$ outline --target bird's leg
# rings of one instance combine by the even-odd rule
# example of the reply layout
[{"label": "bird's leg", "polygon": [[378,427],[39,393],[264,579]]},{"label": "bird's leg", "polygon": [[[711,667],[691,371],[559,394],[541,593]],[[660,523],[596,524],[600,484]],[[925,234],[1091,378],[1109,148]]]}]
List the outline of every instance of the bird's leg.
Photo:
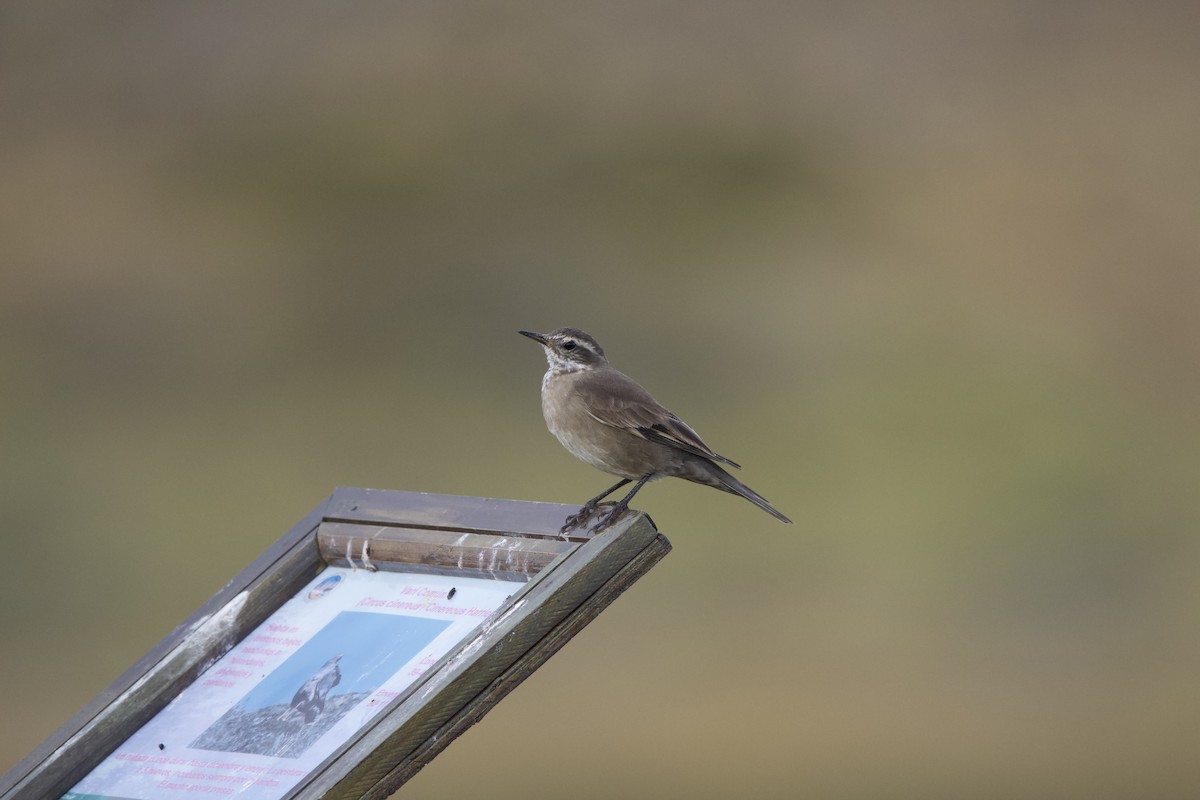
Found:
[{"label": "bird's leg", "polygon": [[598,520],[598,524],[591,529],[594,532],[602,531],[618,520],[626,512],[629,503],[637,492],[650,480],[654,473],[648,473],[640,478],[634,487],[624,498],[602,514]]},{"label": "bird's leg", "polygon": [[623,479],[599,495],[586,502],[577,513],[566,518],[564,526],[560,530],[560,534],[564,534],[579,526],[595,514],[600,501],[623,486],[631,482],[631,479]]}]

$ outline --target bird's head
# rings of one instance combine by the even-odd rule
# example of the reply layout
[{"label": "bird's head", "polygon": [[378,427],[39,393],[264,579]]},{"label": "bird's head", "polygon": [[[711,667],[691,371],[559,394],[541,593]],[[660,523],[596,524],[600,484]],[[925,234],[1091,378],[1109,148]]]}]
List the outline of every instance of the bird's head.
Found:
[{"label": "bird's head", "polygon": [[561,328],[546,334],[523,330],[518,332],[536,341],[542,345],[545,351],[550,370],[554,372],[571,372],[606,365],[607,361],[603,350],[593,337],[579,329],[571,328]]}]

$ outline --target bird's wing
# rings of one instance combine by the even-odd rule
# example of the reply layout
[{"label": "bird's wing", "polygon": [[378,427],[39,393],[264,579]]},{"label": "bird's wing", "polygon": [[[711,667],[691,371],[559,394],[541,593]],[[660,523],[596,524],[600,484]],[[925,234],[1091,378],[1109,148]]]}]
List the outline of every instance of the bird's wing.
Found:
[{"label": "bird's wing", "polygon": [[326,693],[340,683],[341,673],[339,668],[336,665],[322,677],[318,685],[318,692]]},{"label": "bird's wing", "polygon": [[583,398],[589,415],[603,424],[626,430],[647,440],[682,450],[697,456],[737,468],[741,466],[709,448],[692,428],[660,404],[639,384],[616,370],[606,370],[600,373],[586,375],[582,380],[596,383],[591,387],[583,386],[577,396]]},{"label": "bird's wing", "polygon": [[296,691],[290,704],[293,708],[298,706],[307,699],[311,698],[315,687],[315,683],[311,677]]}]

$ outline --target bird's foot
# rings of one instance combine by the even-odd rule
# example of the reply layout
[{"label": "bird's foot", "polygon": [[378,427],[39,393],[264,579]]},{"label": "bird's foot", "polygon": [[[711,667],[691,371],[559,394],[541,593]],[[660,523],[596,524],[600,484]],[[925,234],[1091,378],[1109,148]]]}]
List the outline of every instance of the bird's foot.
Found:
[{"label": "bird's foot", "polygon": [[589,503],[580,508],[578,512],[567,517],[564,524],[560,530],[560,535],[565,535],[583,525],[595,516],[599,510],[601,506],[611,506],[615,505],[615,501],[607,501],[599,503]]},{"label": "bird's foot", "polygon": [[613,503],[611,508],[598,515],[595,524],[589,529],[593,533],[598,533],[606,529],[619,520],[628,510],[627,506],[617,503]]},{"label": "bird's foot", "polygon": [[567,517],[564,524],[560,529],[560,534],[566,534],[574,530],[585,522],[596,513],[597,509],[595,505],[584,505],[578,512]]}]

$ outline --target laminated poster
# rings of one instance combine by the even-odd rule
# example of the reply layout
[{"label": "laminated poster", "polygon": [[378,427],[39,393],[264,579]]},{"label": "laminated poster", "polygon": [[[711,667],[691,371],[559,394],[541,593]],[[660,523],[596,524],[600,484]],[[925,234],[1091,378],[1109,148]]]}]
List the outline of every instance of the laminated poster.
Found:
[{"label": "laminated poster", "polygon": [[174,800],[178,798],[233,797],[243,800],[276,800],[287,793],[499,607],[522,583],[500,580],[327,568],[297,595],[286,602],[258,628],[215,663],[64,796],[64,800]]}]

